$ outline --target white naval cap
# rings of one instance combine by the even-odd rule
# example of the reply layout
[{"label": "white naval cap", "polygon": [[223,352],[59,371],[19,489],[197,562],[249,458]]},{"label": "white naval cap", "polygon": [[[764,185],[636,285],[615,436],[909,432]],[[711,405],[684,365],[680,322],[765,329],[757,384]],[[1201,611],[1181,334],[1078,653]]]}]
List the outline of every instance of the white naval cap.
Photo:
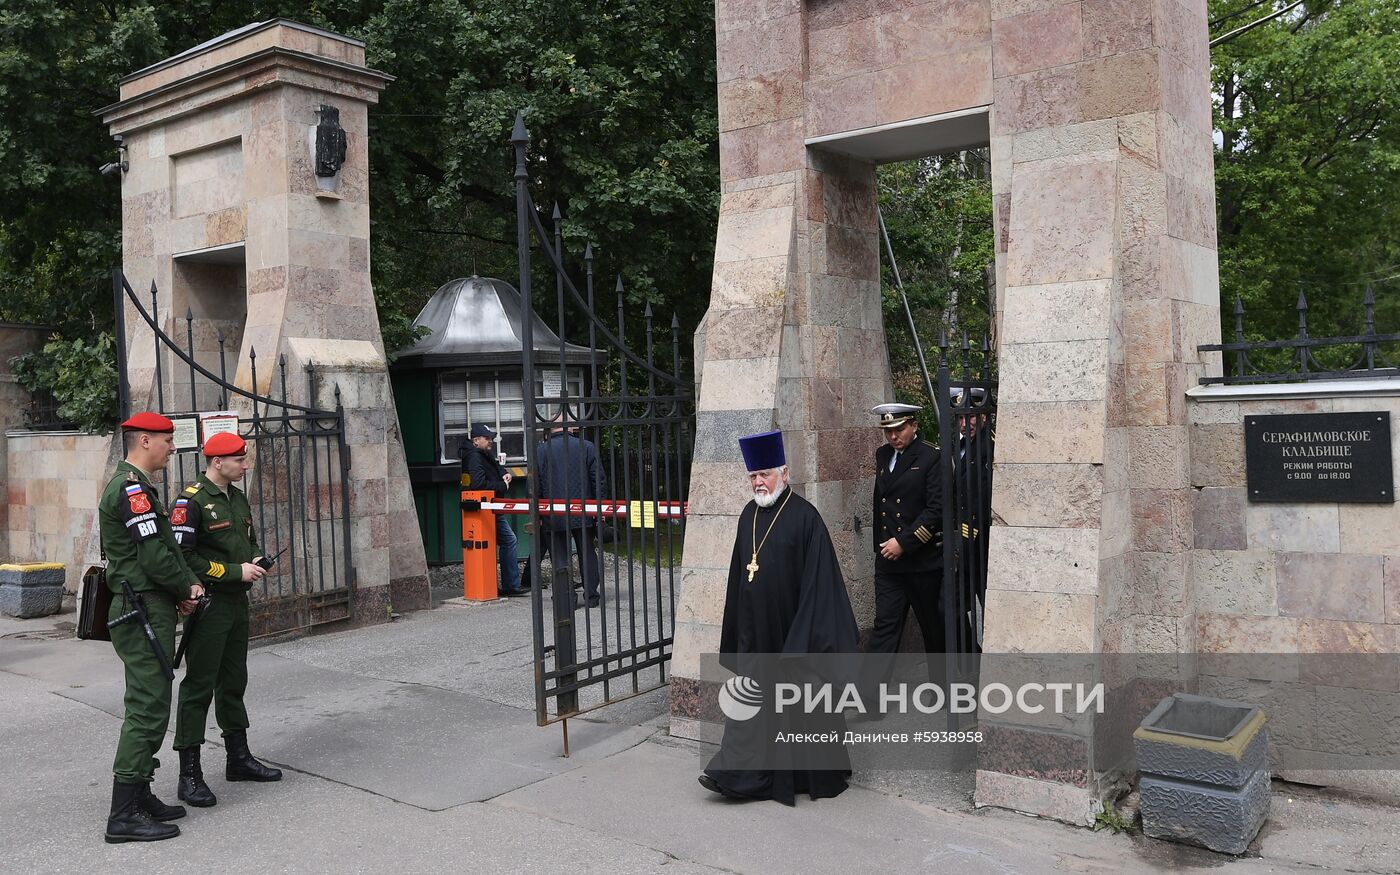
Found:
[{"label": "white naval cap", "polygon": [[[972,387],[966,390],[961,387],[951,387],[949,390],[949,399],[951,404],[955,406],[967,404],[979,407],[986,397],[986,390],[981,387]],[[964,398],[964,391],[970,392],[970,401]]]},{"label": "white naval cap", "polygon": [[922,410],[921,406],[901,403],[888,403],[875,406],[870,411],[879,418],[879,428],[892,428],[900,426],[915,418],[916,414]]}]

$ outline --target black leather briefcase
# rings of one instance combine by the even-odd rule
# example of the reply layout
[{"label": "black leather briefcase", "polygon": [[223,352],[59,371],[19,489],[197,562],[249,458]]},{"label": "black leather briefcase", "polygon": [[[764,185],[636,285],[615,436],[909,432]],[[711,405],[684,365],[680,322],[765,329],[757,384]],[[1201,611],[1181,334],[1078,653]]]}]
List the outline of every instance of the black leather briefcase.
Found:
[{"label": "black leather briefcase", "polygon": [[79,590],[78,609],[77,638],[88,640],[110,641],[111,637],[106,624],[113,596],[106,583],[105,568],[98,566],[91,566],[83,576]]}]

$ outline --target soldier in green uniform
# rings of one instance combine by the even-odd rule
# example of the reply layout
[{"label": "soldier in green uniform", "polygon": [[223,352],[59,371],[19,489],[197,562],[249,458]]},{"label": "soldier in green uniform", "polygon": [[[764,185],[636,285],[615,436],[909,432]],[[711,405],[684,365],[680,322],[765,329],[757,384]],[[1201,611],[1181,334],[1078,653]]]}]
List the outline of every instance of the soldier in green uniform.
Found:
[{"label": "soldier in green uniform", "polygon": [[[159,645],[172,654],[177,610],[188,611],[204,589],[183,560],[160,498],[151,481],[154,472],[163,469],[174,451],[173,422],[155,413],[139,413],[121,424],[127,453],[103,491],[98,506],[99,534],[107,562],[107,583],[114,593],[109,621],[134,609],[122,594],[121,582],[126,580],[143,605]],[[171,684],[140,623],[127,623],[110,629],[112,645],[125,666],[124,717],[113,768],[114,778],[111,808],[104,838],[109,843],[164,840],[180,835],[179,827],[167,822],[185,816],[185,808],[165,805],[149,790],[158,762],[154,756],[162,745],[169,720]]]},{"label": "soldier in green uniform", "polygon": [[211,699],[226,748],[226,781],[279,781],[283,773],[261,763],[250,754],[245,733],[250,723],[243,699],[247,684],[247,658],[249,627],[249,588],[267,572],[256,560],[260,559],[248,498],[234,483],[242,479],[247,469],[246,442],[234,433],[210,436],[202,448],[208,462],[205,473],[183,491],[171,508],[171,522],[188,566],[208,586],[210,601],[186,645],[187,671],[180,686],[174,747],[180,755],[179,799],[197,807],[213,806],[218,802],[201,775],[200,754]]}]

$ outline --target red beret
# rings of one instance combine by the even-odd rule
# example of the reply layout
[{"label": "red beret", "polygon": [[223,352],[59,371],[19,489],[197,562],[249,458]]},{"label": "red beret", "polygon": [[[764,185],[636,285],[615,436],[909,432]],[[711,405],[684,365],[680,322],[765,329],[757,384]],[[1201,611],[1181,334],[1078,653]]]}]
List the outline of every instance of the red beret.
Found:
[{"label": "red beret", "polygon": [[203,454],[209,458],[227,456],[236,456],[246,454],[246,441],[235,433],[229,432],[223,432],[214,435],[205,441],[203,447]]},{"label": "red beret", "polygon": [[175,429],[174,423],[169,419],[154,412],[139,412],[120,424],[121,428],[125,430],[155,433],[173,433]]}]

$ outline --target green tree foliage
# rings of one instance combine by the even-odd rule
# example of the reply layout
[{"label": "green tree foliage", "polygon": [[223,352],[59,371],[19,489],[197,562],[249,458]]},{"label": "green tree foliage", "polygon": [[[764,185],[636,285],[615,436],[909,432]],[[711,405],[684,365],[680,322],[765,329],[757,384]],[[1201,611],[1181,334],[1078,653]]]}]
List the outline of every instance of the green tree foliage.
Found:
[{"label": "green tree foliage", "polygon": [[[1365,284],[1375,284],[1378,330],[1400,330],[1400,234],[1400,118],[1400,9],[1393,0],[1317,0],[1212,49],[1215,120],[1217,131],[1216,169],[1221,293],[1227,338],[1233,335],[1232,301],[1239,295],[1245,307],[1247,332],[1252,339],[1292,338],[1299,324],[1295,307],[1300,291],[1307,295],[1311,335],[1360,333]],[[1248,0],[1211,0],[1212,34],[1221,35],[1286,4]]]},{"label": "green tree foliage", "polygon": [[[120,199],[118,178],[98,175],[97,166],[118,157],[95,110],[116,100],[120,76],[250,22],[285,16],[363,39],[369,64],[396,77],[371,112],[372,275],[388,350],[411,342],[410,320],[439,284],[471,272],[516,279],[513,160],[507,139],[516,109],[524,109],[533,138],[530,167],[534,194],[546,207],[557,199],[565,215],[566,248],[577,257],[586,241],[595,245],[599,275],[624,274],[629,306],[653,300],[666,326],[677,311],[687,338],[706,308],[718,196],[713,10],[708,0],[649,3],[632,0],[415,0],[194,1],[171,3],[6,0],[0,7],[0,319],[55,324],[65,337],[83,337],[112,324],[109,269],[120,259]],[[553,280],[541,263],[536,282],[546,303],[553,301]]]},{"label": "green tree foliage", "polygon": [[[516,280],[514,160],[507,139],[517,109],[523,109],[532,138],[529,166],[533,194],[545,210],[557,201],[564,215],[564,243],[575,268],[586,243],[594,244],[602,291],[611,293],[613,275],[623,273],[630,307],[652,300],[666,318],[678,311],[686,338],[694,330],[707,304],[718,196],[712,5],[694,0],[675,3],[489,0],[466,12],[458,2],[390,0],[364,25],[370,64],[399,76],[371,115],[376,289],[382,312],[410,318],[439,283],[472,272]],[[536,301],[547,315],[554,306],[554,279],[542,258],[536,258]],[[614,310],[610,294],[599,309],[607,315]]]},{"label": "green tree foliage", "polygon": [[117,419],[117,375],[112,363],[116,357],[113,333],[103,332],[92,338],[63,339],[55,336],[40,350],[12,358],[12,365],[18,381],[32,393],[50,392],[57,403],[56,418],[86,431],[104,433],[111,431]]},{"label": "green tree foliage", "polygon": [[[945,333],[951,346],[960,347],[964,333],[975,350],[988,335],[990,320],[988,267],[994,260],[991,191],[986,150],[976,150],[951,155],[930,157],[881,167],[878,176],[880,205],[908,303],[934,379],[940,332]],[[881,241],[882,303],[895,390],[900,401],[928,406],[930,402],[895,276]]]}]

